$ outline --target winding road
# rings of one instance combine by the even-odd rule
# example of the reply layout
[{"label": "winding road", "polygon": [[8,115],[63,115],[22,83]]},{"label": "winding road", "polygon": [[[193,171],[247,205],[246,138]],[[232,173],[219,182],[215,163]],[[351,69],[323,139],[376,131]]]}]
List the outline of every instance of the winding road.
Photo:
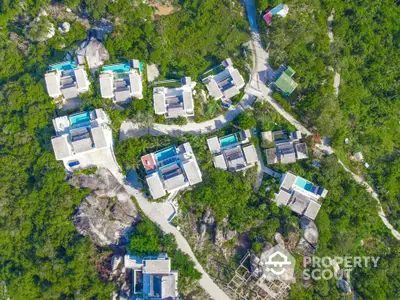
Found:
[{"label": "winding road", "polygon": [[[268,52],[264,50],[261,43],[260,36],[256,21],[256,11],[254,0],[244,0],[247,10],[252,37],[250,47],[252,52],[253,66],[249,82],[244,89],[246,93],[240,102],[235,106],[231,106],[226,114],[202,123],[189,123],[183,126],[159,124],[154,124],[152,128],[148,128],[142,129],[132,122],[128,120],[121,125],[119,139],[124,140],[131,137],[138,137],[146,134],[150,134],[154,136],[163,135],[169,135],[178,136],[188,133],[194,135],[210,133],[218,130],[229,124],[238,114],[251,107],[253,103],[257,98],[261,98],[266,101],[274,107],[274,109],[306,136],[313,134],[291,115],[282,108],[271,96],[271,90],[264,84],[272,71],[268,64]],[[214,299],[222,300],[229,299],[228,295],[221,289],[214,282],[199,263],[188,243],[176,227],[172,226],[163,212],[161,204],[148,201],[138,186],[127,181],[120,171],[119,167],[115,161],[105,165],[126,189],[128,193],[136,198],[138,204],[145,214],[165,232],[174,234],[176,238],[179,248],[190,256],[196,264],[196,268],[201,272],[202,277],[199,282],[202,288]],[[379,215],[387,228],[390,229],[393,235],[396,239],[400,240],[400,233],[394,229],[387,219],[382,208],[377,194],[369,184],[364,182],[361,177],[351,172],[339,159],[339,162],[347,172],[349,172],[356,181],[366,187],[368,192],[379,202]],[[259,161],[258,167],[259,175],[259,182],[264,172],[272,176],[277,176],[277,173],[265,166],[263,162],[260,149],[257,150]],[[329,154],[333,154],[334,150],[330,146],[317,145],[318,148]]]}]

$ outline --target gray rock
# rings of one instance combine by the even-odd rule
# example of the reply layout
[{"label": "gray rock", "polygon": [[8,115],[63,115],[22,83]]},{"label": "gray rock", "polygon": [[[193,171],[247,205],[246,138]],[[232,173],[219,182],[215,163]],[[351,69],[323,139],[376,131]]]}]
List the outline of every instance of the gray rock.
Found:
[{"label": "gray rock", "polygon": [[310,244],[302,237],[299,242],[296,248],[296,250],[300,252],[303,256],[308,257],[312,257],[315,251],[315,248]]},{"label": "gray rock", "polygon": [[274,238],[275,242],[283,248],[285,249],[285,241],[282,235],[278,232],[276,232],[274,236]]},{"label": "gray rock", "polygon": [[317,245],[318,241],[319,234],[318,233],[318,229],[314,221],[311,220],[303,216],[300,220],[300,225],[302,230],[302,234],[305,240],[309,243],[315,247]]},{"label": "gray rock", "polygon": [[346,293],[346,294],[350,294],[352,292],[350,284],[345,280],[343,279],[339,280],[338,280],[336,284],[337,288],[342,291]]},{"label": "gray rock", "polygon": [[223,230],[217,226],[215,229],[215,233],[214,240],[215,245],[220,246],[222,245],[225,240],[224,239],[223,234]]},{"label": "gray rock", "polygon": [[230,230],[225,227],[224,226],[223,232],[223,236],[225,241],[229,241],[233,239],[237,234],[237,231],[235,230]]},{"label": "gray rock", "polygon": [[120,255],[114,255],[112,258],[111,263],[112,269],[112,273],[115,274],[116,274],[119,268],[123,266],[122,265],[123,257]]},{"label": "gray rock", "polygon": [[210,209],[207,209],[204,214],[202,218],[202,222],[208,225],[213,225],[215,222],[215,216],[213,215],[212,214]]},{"label": "gray rock", "polygon": [[109,60],[110,56],[108,52],[104,46],[100,41],[93,37],[88,40],[83,41],[79,46],[76,52],[76,60],[79,65],[84,65],[87,60],[89,68],[92,73],[96,72],[104,63],[105,61]]},{"label": "gray rock", "polygon": [[199,226],[199,231],[198,229],[200,237],[203,238],[205,236],[206,230],[206,225],[203,223],[202,222]]},{"label": "gray rock", "polygon": [[[92,192],[83,200],[73,218],[74,223],[77,231],[83,235],[89,235],[95,244],[101,246],[123,244],[126,240],[127,234],[132,230],[131,226],[140,220],[140,216],[135,206],[126,190],[121,186],[107,169],[100,169],[93,175],[81,175],[69,181],[75,184],[83,184],[79,187],[88,187],[92,188]],[[96,191],[96,183],[100,189]]]}]

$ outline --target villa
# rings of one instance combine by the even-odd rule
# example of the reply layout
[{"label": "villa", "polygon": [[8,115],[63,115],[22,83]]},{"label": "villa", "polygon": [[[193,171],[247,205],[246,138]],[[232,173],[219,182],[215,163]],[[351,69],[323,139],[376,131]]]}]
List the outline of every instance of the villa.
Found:
[{"label": "villa", "polygon": [[290,132],[290,133],[283,130],[271,132],[272,131],[262,132],[263,141],[269,143],[274,143],[276,147],[270,148],[265,150],[265,154],[269,165],[279,163],[284,164],[293,163],[299,160],[308,158],[308,151],[306,143],[300,143],[301,135],[301,131]]},{"label": "villa", "polygon": [[79,94],[88,92],[90,83],[88,79],[86,71],[83,67],[77,67],[74,62],[65,61],[57,64],[51,65],[45,75],[45,79],[47,91],[50,97],[57,99],[59,103],[66,104],[69,102],[66,108],[77,108],[80,104],[78,98]]},{"label": "villa", "polygon": [[179,296],[178,291],[178,270],[171,270],[171,261],[167,254],[159,254],[158,256],[144,257],[142,258],[125,254],[124,263],[124,267],[132,273],[132,285],[130,299],[135,299],[137,300],[142,299],[163,300],[161,299],[170,300],[177,300]]},{"label": "villa", "polygon": [[101,108],[96,110],[79,113],[68,116],[64,116],[53,119],[53,124],[57,135],[51,140],[56,159],[63,161],[65,168],[70,171],[77,169],[104,164],[114,160],[112,132],[109,126],[110,122],[108,117]]},{"label": "villa", "polygon": [[218,66],[204,73],[202,81],[206,86],[211,96],[216,100],[222,99],[222,100],[226,101],[240,93],[240,89],[244,87],[245,83],[243,78],[237,69],[233,67],[232,59],[228,58]]},{"label": "villa", "polygon": [[313,220],[315,219],[321,207],[320,198],[325,198],[328,192],[326,189],[315,185],[309,181],[299,176],[297,176],[287,171],[282,177],[280,183],[281,185],[278,193],[274,201],[279,206],[284,205],[289,207],[294,212],[300,215],[303,215]]},{"label": "villa", "polygon": [[279,91],[285,96],[289,96],[295,90],[298,85],[292,78],[294,76],[295,72],[290,66],[286,66],[282,65],[279,69],[274,75],[274,77],[273,82],[269,85]]},{"label": "villa", "polygon": [[269,25],[273,22],[272,21],[273,16],[277,15],[283,18],[286,17],[289,11],[289,7],[286,5],[281,3],[277,6],[271,9],[267,9],[265,14],[263,17],[263,18],[267,25]]},{"label": "villa", "polygon": [[191,147],[190,143],[184,143],[178,147],[172,146],[159,150],[159,151],[142,156],[141,160],[146,173],[146,179],[151,196],[155,199],[161,198],[168,193],[171,193],[196,184],[202,182],[202,175]]},{"label": "villa", "polygon": [[168,118],[185,117],[189,117],[194,116],[194,104],[192,91],[196,84],[196,82],[192,82],[191,77],[184,77],[181,81],[180,85],[176,87],[169,87],[165,86],[169,84],[175,84],[176,86],[177,81],[172,80],[163,82],[166,85],[162,86],[158,86],[153,88],[153,102],[155,114],[160,115],[164,115]]},{"label": "villa", "polygon": [[241,132],[232,134],[219,138],[215,136],[208,139],[207,140],[208,147],[212,154],[215,167],[223,170],[236,171],[240,171],[248,168],[254,166],[258,159],[257,153],[255,147],[249,141],[251,134],[249,130],[246,130]]},{"label": "villa", "polygon": [[139,60],[132,60],[129,62],[103,66],[99,77],[101,94],[103,98],[109,99],[113,99],[114,103],[128,103],[133,98],[143,99],[142,75],[143,65]]}]

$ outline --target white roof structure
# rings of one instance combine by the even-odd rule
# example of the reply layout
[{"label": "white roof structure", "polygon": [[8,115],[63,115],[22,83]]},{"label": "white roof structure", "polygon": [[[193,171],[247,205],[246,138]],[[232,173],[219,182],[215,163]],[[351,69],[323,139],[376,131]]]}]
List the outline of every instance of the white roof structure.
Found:
[{"label": "white roof structure", "polygon": [[202,182],[202,175],[190,143],[185,143],[177,147],[171,146],[153,153],[142,156],[141,160],[147,174],[146,179],[151,196],[155,199],[161,198],[167,194],[196,184]]},{"label": "white roof structure", "polygon": [[240,93],[240,89],[244,87],[245,83],[243,78],[240,74],[238,70],[232,66],[232,62],[230,58],[227,58],[221,65],[225,67],[225,69],[219,73],[210,75],[204,78],[203,80],[211,96],[218,100],[223,98],[225,99],[229,99],[239,94]]},{"label": "white roof structure", "polygon": [[[143,257],[145,258],[132,257],[129,255],[125,255],[125,268],[132,270],[133,280],[133,285],[132,290],[136,293],[136,282],[142,282],[142,291],[144,299],[160,299],[177,300],[179,296],[178,291],[178,271],[174,270],[171,270],[171,259],[166,255],[161,254],[157,257]],[[140,279],[135,277],[140,276]]]},{"label": "white roof structure", "polygon": [[143,92],[142,77],[140,69],[140,62],[137,60],[128,61],[130,62],[104,66],[99,78],[100,86],[100,91],[103,98],[112,99],[116,103],[124,103],[129,102],[132,98],[143,99]]},{"label": "white roof structure", "polygon": [[300,215],[304,215],[309,218],[313,220],[316,218],[321,206],[319,202],[320,198],[324,198],[327,194],[327,190],[320,187],[315,186],[310,182],[303,178],[295,175],[289,172],[286,172],[281,179],[281,186],[279,191],[274,201],[278,206],[284,205],[289,207],[291,210]]},{"label": "white roof structure", "polygon": [[251,137],[251,133],[249,129],[244,131],[232,134],[219,138],[215,136],[207,139],[207,144],[209,149],[213,156],[214,167],[224,170],[237,171],[243,170],[252,166],[258,162],[258,156],[255,147],[249,141]]},{"label": "white roof structure", "polygon": [[76,67],[73,63],[67,62],[64,62],[50,66],[49,71],[45,75],[45,79],[47,91],[50,97],[55,98],[61,97],[64,101],[71,99],[77,98],[79,94],[88,92],[90,83],[84,68],[80,67]]},{"label": "white roof structure", "polygon": [[192,82],[191,77],[184,77],[181,81],[181,87],[172,88],[164,86],[173,81],[160,82],[160,85],[153,88],[153,103],[155,114],[160,115],[164,115],[168,118],[185,117],[189,117],[194,116],[194,103],[192,91],[196,84],[196,82]]},{"label": "white roof structure", "polygon": [[63,161],[65,168],[70,171],[80,168],[84,168],[90,166],[101,166],[108,163],[110,160],[114,160],[112,132],[109,127],[110,121],[107,115],[99,108],[94,111],[78,113],[73,115],[60,117],[53,120],[53,123],[57,136],[53,137],[51,141],[56,159]]}]

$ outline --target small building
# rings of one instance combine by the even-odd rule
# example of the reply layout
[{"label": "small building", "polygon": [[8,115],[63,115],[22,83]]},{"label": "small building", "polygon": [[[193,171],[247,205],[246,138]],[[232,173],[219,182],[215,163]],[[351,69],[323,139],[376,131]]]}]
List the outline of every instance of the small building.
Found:
[{"label": "small building", "polygon": [[279,91],[285,96],[289,96],[295,90],[298,85],[292,78],[294,76],[295,72],[290,66],[281,66],[278,71],[274,74],[274,77],[273,82],[269,85]]},{"label": "small building", "polygon": [[192,149],[190,143],[184,143],[178,147],[172,146],[162,149],[153,153],[147,154],[141,157],[142,164],[146,172],[146,180],[151,196],[155,199],[161,198],[167,194],[196,184],[202,182],[202,175],[196,159]]},{"label": "small building", "polygon": [[272,140],[275,144],[275,147],[271,148],[265,150],[265,154],[267,159],[267,163],[270,164],[282,163],[283,164],[293,163],[300,159],[304,159],[308,158],[308,151],[306,143],[300,143],[301,135],[301,131],[289,132],[282,130],[272,132]]},{"label": "small building", "polygon": [[124,263],[125,269],[131,272],[132,283],[131,294],[132,299],[172,300],[176,300],[179,298],[178,289],[178,270],[171,270],[171,259],[165,254],[161,254],[157,256],[142,257],[138,257],[127,254],[124,259]]},{"label": "small building", "polygon": [[166,87],[170,83],[176,83],[176,81],[165,81],[163,86],[158,86],[153,88],[153,102],[155,114],[160,115],[164,115],[168,118],[187,117],[194,116],[194,110],[193,89],[197,83],[192,81],[190,77],[184,77],[181,81],[181,85],[178,87]]},{"label": "small building", "polygon": [[63,161],[65,168],[70,171],[80,168],[105,165],[114,160],[112,131],[109,126],[110,120],[101,108],[96,110],[78,113],[72,115],[59,117],[53,120],[53,124],[57,135],[50,140],[52,144],[56,159]]},{"label": "small building", "polygon": [[274,15],[278,15],[281,17],[286,17],[289,11],[289,7],[287,5],[283,4],[279,4],[279,5],[271,9],[268,9],[263,17],[264,21],[269,25],[272,23],[272,19]]},{"label": "small building", "polygon": [[[83,67],[77,67],[74,62],[66,61],[52,65],[51,65],[45,75],[45,79],[47,91],[50,97],[55,99],[59,99],[58,104],[64,105],[70,102],[69,108],[75,108],[79,107],[79,100],[78,102],[79,94],[88,92],[90,83],[88,79],[86,71]],[[75,102],[77,105],[70,105]]]},{"label": "small building", "polygon": [[142,75],[143,65],[139,60],[131,60],[129,62],[103,66],[99,77],[101,94],[103,98],[112,99],[114,103],[128,103],[134,98],[142,99],[143,97]]},{"label": "small building", "polygon": [[287,171],[282,177],[280,183],[281,185],[279,191],[274,200],[275,203],[279,206],[283,205],[288,206],[291,210],[300,215],[303,215],[313,220],[316,218],[321,207],[320,198],[325,198],[328,192],[326,189],[315,185],[309,181],[299,176],[297,176]]},{"label": "small building", "polygon": [[215,136],[208,139],[207,140],[208,147],[213,156],[214,167],[221,169],[232,171],[240,171],[248,168],[254,166],[258,159],[257,153],[254,145],[249,142],[251,135],[251,133],[248,129],[239,133],[232,134],[219,138]]},{"label": "small building", "polygon": [[202,80],[206,86],[208,90],[210,95],[216,100],[222,99],[222,100],[226,101],[240,93],[240,89],[244,87],[245,83],[243,78],[237,69],[233,67],[232,60],[229,58],[222,62],[221,64],[206,72],[202,75],[203,79]]}]

